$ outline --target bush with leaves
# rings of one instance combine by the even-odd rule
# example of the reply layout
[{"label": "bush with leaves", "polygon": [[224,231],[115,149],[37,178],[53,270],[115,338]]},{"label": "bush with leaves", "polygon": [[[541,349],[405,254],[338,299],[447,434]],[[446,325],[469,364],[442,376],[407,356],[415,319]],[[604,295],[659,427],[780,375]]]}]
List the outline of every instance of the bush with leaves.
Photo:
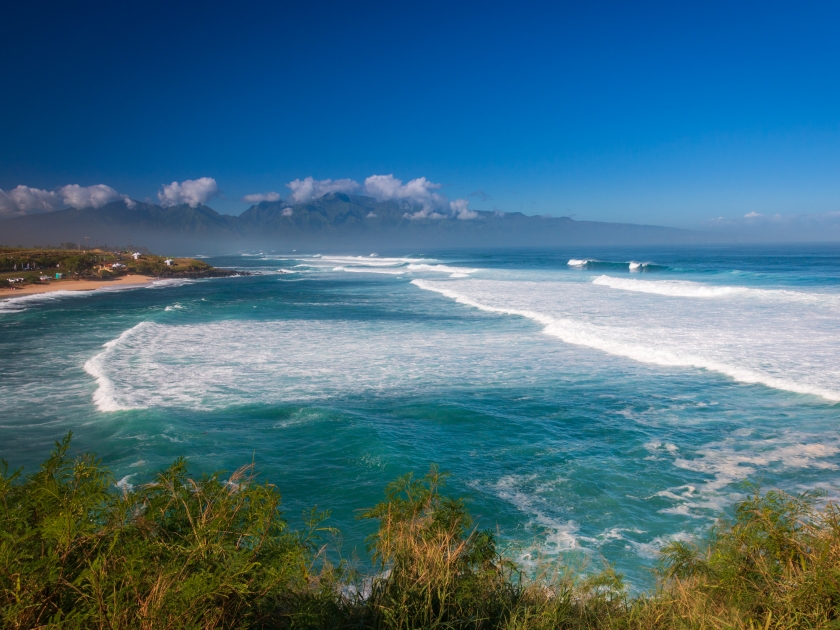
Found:
[{"label": "bush with leaves", "polygon": [[447,475],[434,467],[422,478],[404,475],[387,486],[384,500],[359,516],[379,522],[377,531],[367,539],[373,562],[370,572],[351,572],[321,541],[327,512],[310,511],[301,530],[290,530],[280,511],[280,494],[272,484],[258,482],[250,465],[225,478],[219,473],[191,478],[182,459],[137,488],[115,489],[113,477],[92,454],[69,457],[69,433],[38,471],[26,478],[3,462],[0,471],[0,628],[207,629],[211,628],[552,629],[779,629],[840,627],[840,511],[832,503],[818,509],[818,494],[755,493],[736,506],[732,521],[719,521],[704,546],[677,541],[664,549],[657,590],[631,598],[612,567],[593,573],[555,564],[542,565],[535,574],[525,573],[499,549],[493,532],[477,530],[463,500],[441,493]]},{"label": "bush with leaves", "polygon": [[[67,455],[69,434],[36,473],[21,483],[20,471],[10,473],[4,461],[0,484],[2,503],[0,518],[0,609],[3,628],[33,628],[56,623],[65,627],[149,628],[236,627],[269,624],[274,627],[289,626],[297,615],[312,617],[312,610],[327,609],[335,602],[333,583],[336,573],[315,546],[318,523],[314,520],[305,533],[289,531],[279,511],[280,495],[273,485],[257,483],[250,466],[238,470],[224,482],[218,474],[195,479],[188,476],[184,460],[178,460],[149,484],[119,493],[113,492],[113,479],[90,454],[71,459]],[[326,606],[306,605],[319,600]]]}]

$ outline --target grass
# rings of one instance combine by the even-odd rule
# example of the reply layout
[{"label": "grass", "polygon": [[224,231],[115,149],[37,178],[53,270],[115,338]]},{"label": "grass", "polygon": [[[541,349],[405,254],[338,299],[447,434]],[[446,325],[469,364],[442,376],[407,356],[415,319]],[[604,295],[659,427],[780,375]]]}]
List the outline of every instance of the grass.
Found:
[{"label": "grass", "polygon": [[259,481],[249,465],[224,478],[220,473],[194,478],[181,459],[143,486],[116,491],[113,477],[92,454],[70,455],[69,433],[34,475],[0,468],[0,624],[4,628],[436,628],[703,629],[840,628],[840,513],[832,503],[819,508],[817,494],[756,493],[737,505],[732,520],[720,520],[702,544],[673,543],[663,550],[656,589],[632,598],[613,569],[587,576],[563,567],[544,568],[535,575],[527,574],[499,550],[494,533],[476,529],[463,500],[443,494],[446,475],[433,467],[422,479],[407,474],[388,485],[381,503],[359,513],[379,526],[367,542],[371,563],[363,568],[339,559],[337,548],[329,543],[335,532],[323,524],[329,513],[312,512],[300,530],[290,529],[281,512],[281,495],[273,485]]}]

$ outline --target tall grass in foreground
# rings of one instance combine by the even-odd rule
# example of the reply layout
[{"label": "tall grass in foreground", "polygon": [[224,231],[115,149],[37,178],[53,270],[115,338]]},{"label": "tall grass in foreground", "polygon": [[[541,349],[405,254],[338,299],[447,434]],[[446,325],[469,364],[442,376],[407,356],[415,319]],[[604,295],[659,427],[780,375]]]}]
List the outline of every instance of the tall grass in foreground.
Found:
[{"label": "tall grass in foreground", "polygon": [[0,473],[0,622],[3,628],[472,628],[654,628],[839,628],[840,620],[840,520],[834,504],[818,510],[815,495],[790,496],[781,492],[757,493],[737,506],[732,522],[719,521],[702,547],[675,542],[663,550],[657,589],[643,596],[629,597],[619,576],[609,569],[591,576],[556,567],[529,576],[499,551],[493,533],[476,529],[462,500],[442,494],[445,475],[434,468],[421,480],[407,474],[387,486],[384,500],[359,516],[379,523],[368,542],[372,563],[366,571],[337,560],[337,551],[324,542],[332,532],[321,525],[328,514],[312,512],[301,530],[290,530],[280,512],[280,493],[270,484],[258,482],[250,465],[223,479],[220,473],[193,479],[180,459],[144,486],[116,492],[109,472],[91,455],[69,457],[69,434],[37,472],[26,478],[3,463]]}]

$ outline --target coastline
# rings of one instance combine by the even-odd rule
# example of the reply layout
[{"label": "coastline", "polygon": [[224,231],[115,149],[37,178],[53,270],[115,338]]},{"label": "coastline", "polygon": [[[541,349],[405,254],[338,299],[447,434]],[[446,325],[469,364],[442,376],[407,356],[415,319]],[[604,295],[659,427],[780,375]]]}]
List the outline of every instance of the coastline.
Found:
[{"label": "coastline", "polygon": [[63,280],[53,281],[48,284],[37,284],[27,285],[19,289],[5,288],[0,289],[0,300],[13,298],[36,294],[47,293],[58,291],[92,291],[103,287],[141,285],[148,283],[158,278],[139,275],[128,275],[110,280]]}]

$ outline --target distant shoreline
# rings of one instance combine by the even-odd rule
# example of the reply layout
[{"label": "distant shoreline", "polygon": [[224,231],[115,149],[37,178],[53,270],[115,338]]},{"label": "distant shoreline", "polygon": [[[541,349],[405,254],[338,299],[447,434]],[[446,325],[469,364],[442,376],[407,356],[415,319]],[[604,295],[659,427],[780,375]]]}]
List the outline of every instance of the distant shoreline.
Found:
[{"label": "distant shoreline", "polygon": [[126,275],[114,279],[104,280],[91,279],[77,280],[60,280],[52,281],[47,284],[30,284],[17,289],[3,287],[0,291],[0,300],[13,298],[36,294],[47,293],[58,291],[92,291],[103,287],[118,286],[144,285],[158,278],[139,275]]}]

